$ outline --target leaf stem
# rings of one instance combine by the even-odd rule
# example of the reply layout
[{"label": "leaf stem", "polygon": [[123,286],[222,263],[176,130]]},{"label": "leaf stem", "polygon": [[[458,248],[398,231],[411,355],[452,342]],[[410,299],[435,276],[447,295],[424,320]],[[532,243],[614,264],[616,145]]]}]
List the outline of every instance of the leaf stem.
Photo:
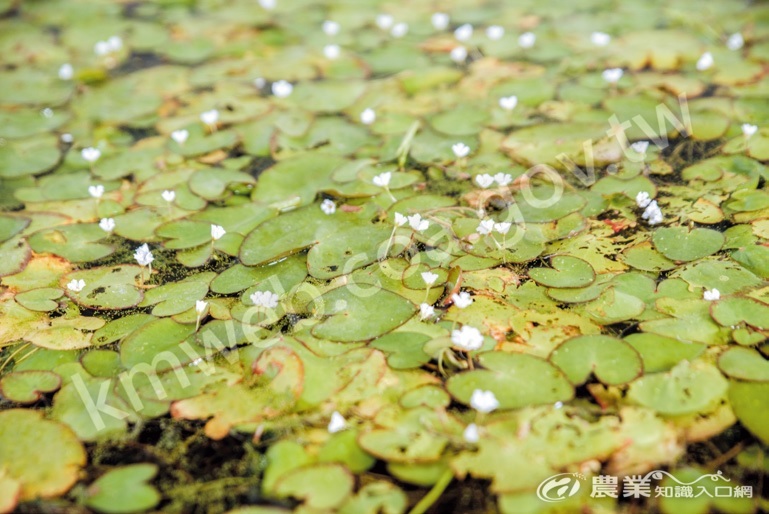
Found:
[{"label": "leaf stem", "polygon": [[413,507],[409,514],[424,514],[439,498],[453,479],[453,474],[450,468],[447,468],[430,491]]}]

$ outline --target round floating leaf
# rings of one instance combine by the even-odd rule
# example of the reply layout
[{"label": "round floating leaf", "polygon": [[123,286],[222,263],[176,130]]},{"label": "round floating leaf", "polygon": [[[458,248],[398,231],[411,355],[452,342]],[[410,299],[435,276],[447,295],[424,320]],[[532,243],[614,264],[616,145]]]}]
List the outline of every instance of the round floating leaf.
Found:
[{"label": "round floating leaf", "polygon": [[34,289],[20,293],[15,296],[15,300],[20,304],[26,308],[33,311],[47,312],[58,308],[59,304],[55,301],[63,296],[63,291],[58,288],[41,288],[39,289]]},{"label": "round floating leaf", "polygon": [[662,414],[675,415],[694,414],[700,412],[704,413],[713,410],[724,397],[727,389],[727,381],[715,366],[708,365],[691,365],[687,362],[682,362],[667,373],[657,373],[645,375],[631,384],[628,393],[628,398],[641,405],[653,409]]},{"label": "round floating leaf", "polygon": [[330,511],[340,506],[352,493],[354,484],[354,478],[345,467],[337,464],[319,464],[297,469],[286,474],[275,485],[275,493],[281,497],[293,497],[302,500],[305,508],[323,511]]},{"label": "round floating leaf", "polygon": [[337,81],[327,80],[325,81],[303,81],[295,87],[290,99],[305,108],[317,112],[335,112],[340,111],[352,105],[364,92],[367,85],[361,81]]},{"label": "round floating leaf", "polygon": [[693,288],[718,289],[722,295],[728,295],[761,284],[761,280],[752,273],[741,266],[729,261],[705,260],[685,266],[671,276],[680,276]]},{"label": "round floating leaf", "polygon": [[0,244],[0,255],[4,256],[0,262],[0,277],[16,274],[23,270],[25,266],[31,257],[32,251],[26,239],[19,236]]},{"label": "round floating leaf", "polygon": [[691,261],[711,255],[720,250],[725,241],[723,234],[714,230],[701,228],[690,230],[684,227],[663,227],[656,230],[652,239],[656,249],[669,259],[676,261]]},{"label": "round floating leaf", "polygon": [[64,493],[78,480],[80,470],[86,463],[86,454],[80,442],[69,429],[56,422],[45,420],[42,412],[23,409],[11,409],[0,413],[0,468],[6,468],[8,476],[21,483],[21,500],[55,497]]},{"label": "round floating leaf", "polygon": [[6,398],[14,402],[24,404],[30,404],[36,402],[42,397],[42,393],[49,393],[57,390],[61,384],[61,378],[56,374],[50,371],[34,370],[28,371],[18,371],[7,374],[0,379],[0,394]]},{"label": "round floating leaf", "polygon": [[719,301],[713,304],[711,311],[713,318],[721,325],[727,327],[734,327],[740,324],[745,323],[759,330],[769,328],[769,305],[748,297],[730,297]]},{"label": "round floating leaf", "polygon": [[630,266],[640,270],[658,272],[672,269],[676,267],[676,263],[666,257],[654,249],[651,242],[646,241],[635,245],[626,247],[622,253],[624,262]]},{"label": "round floating leaf", "polygon": [[769,382],[731,381],[729,387],[729,400],[734,413],[742,424],[765,444],[769,444]]},{"label": "round floating leaf", "polygon": [[570,400],[574,394],[574,389],[562,372],[548,362],[532,356],[523,354],[510,354],[499,352],[487,352],[479,355],[480,364],[486,369],[463,372],[453,376],[447,382],[447,389],[452,396],[468,405],[473,391],[477,389],[493,391],[502,409],[511,409]]},{"label": "round floating leaf", "polygon": [[761,382],[769,382],[769,361],[756,350],[739,347],[734,347],[721,354],[718,360],[719,368],[729,377],[742,380],[747,380]]},{"label": "round floating leaf", "polygon": [[264,264],[303,250],[317,242],[319,232],[325,227],[333,228],[334,223],[329,217],[322,214],[317,206],[308,206],[281,215],[276,218],[270,219],[256,227],[246,238],[241,246],[240,257],[241,262],[249,267]]},{"label": "round floating leaf", "polygon": [[31,219],[22,217],[15,217],[4,215],[0,215],[0,242],[4,242],[8,240],[19,232],[26,228],[30,223]]},{"label": "round floating leaf", "polygon": [[617,385],[627,383],[641,375],[643,371],[643,365],[640,355],[629,345],[624,341],[608,336],[596,335],[578,337],[568,340],[551,353],[550,361],[561,369],[573,384],[580,385],[586,382],[592,373],[600,381],[607,385]]},{"label": "round floating leaf", "polygon": [[46,252],[54,254],[73,262],[88,262],[98,260],[110,255],[115,251],[113,246],[96,242],[105,238],[106,234],[96,223],[91,224],[78,224],[64,225],[39,231],[33,234],[29,239],[29,244],[35,252]]},{"label": "round floating leaf", "polygon": [[345,430],[335,434],[332,434],[328,441],[320,448],[317,459],[321,462],[331,462],[345,465],[352,473],[362,473],[371,467],[376,461],[376,459],[361,449],[357,441],[357,434],[355,430]]},{"label": "round floating leaf", "polygon": [[0,178],[13,178],[41,173],[50,169],[57,164],[61,156],[56,137],[46,135],[23,140],[11,141],[0,147]]},{"label": "round floating leaf", "polygon": [[683,360],[693,361],[706,350],[706,345],[684,342],[671,338],[649,333],[635,333],[626,337],[625,341],[641,355],[645,374],[669,370]]},{"label": "round floating leaf", "polygon": [[323,239],[316,245],[311,248],[307,255],[307,267],[311,276],[321,279],[328,279],[352,272],[377,260],[377,255],[383,245],[391,235],[392,229],[388,226],[381,226],[364,225],[350,227],[345,230],[339,231]]},{"label": "round floating leaf", "polygon": [[[268,204],[285,201],[298,196],[301,204],[307,204],[314,200],[318,190],[332,184],[331,173],[347,161],[334,155],[312,152],[298,155],[281,161],[261,173],[252,194],[254,200]],[[322,213],[319,208],[316,213],[319,217]]]},{"label": "round floating leaf", "polygon": [[135,464],[111,470],[97,479],[88,487],[86,504],[97,511],[109,514],[116,514],[138,512],[153,508],[159,503],[161,496],[154,487],[146,483],[156,475],[158,469],[155,464]]},{"label": "round floating leaf", "polygon": [[85,287],[79,292],[66,289],[66,295],[79,304],[90,308],[101,309],[125,309],[136,305],[141,302],[144,295],[143,291],[138,287],[138,280],[144,270],[140,266],[133,265],[118,266],[101,268],[96,268],[80,271],[76,271],[64,276],[62,280],[63,286],[73,280],[81,280],[85,281]]},{"label": "round floating leaf", "polygon": [[579,288],[589,286],[595,279],[595,272],[589,263],[581,259],[575,257],[562,255],[552,257],[551,262],[553,269],[547,268],[535,268],[529,270],[529,276],[538,283],[547,287],[562,288]]}]

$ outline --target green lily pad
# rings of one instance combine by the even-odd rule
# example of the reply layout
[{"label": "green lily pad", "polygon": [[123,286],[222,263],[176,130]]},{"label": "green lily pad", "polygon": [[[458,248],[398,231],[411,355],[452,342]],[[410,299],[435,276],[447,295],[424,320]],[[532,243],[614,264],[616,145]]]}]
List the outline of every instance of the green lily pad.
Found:
[{"label": "green lily pad", "polygon": [[684,227],[663,227],[656,230],[652,239],[656,249],[669,259],[676,261],[693,261],[713,254],[720,250],[725,241],[723,234],[714,230],[701,228],[690,230]]},{"label": "green lily pad", "polygon": [[283,476],[275,485],[275,492],[280,497],[293,497],[302,500],[305,508],[323,511],[328,511],[338,507],[352,494],[354,483],[352,475],[343,466],[335,464],[317,464],[310,466],[296,469]]},{"label": "green lily pad", "polygon": [[62,290],[57,288],[41,288],[39,289],[34,289],[20,293],[15,296],[15,300],[24,307],[30,310],[44,312],[55,310],[59,305],[55,300],[59,299],[64,294]]},{"label": "green lily pad", "polygon": [[124,309],[135,306],[142,300],[144,293],[138,286],[138,279],[144,270],[135,264],[102,268],[94,268],[86,270],[73,272],[63,277],[62,282],[66,284],[74,280],[76,281],[83,280],[85,285],[81,291],[65,290],[66,294],[74,301],[83,306],[98,309]]},{"label": "green lily pad", "polygon": [[29,244],[35,252],[46,252],[54,254],[73,262],[88,262],[98,260],[110,255],[115,251],[113,246],[98,242],[106,237],[105,232],[96,224],[71,224],[43,230],[32,234],[29,238]]},{"label": "green lily pad", "polygon": [[159,502],[161,498],[157,490],[152,486],[146,483],[157,474],[158,468],[153,464],[135,464],[111,470],[106,473],[93,482],[88,488],[86,504],[97,511],[110,514],[127,513],[142,511],[155,507]]},{"label": "green lily pad", "polygon": [[760,330],[769,328],[769,305],[750,298],[742,297],[730,297],[717,302],[712,307],[711,311],[714,319],[723,326],[728,327],[734,327],[740,324],[745,323]]},{"label": "green lily pad", "polygon": [[573,384],[580,385],[586,382],[592,373],[601,382],[608,385],[616,385],[628,383],[642,374],[643,370],[643,364],[640,356],[633,348],[622,340],[607,336],[599,335],[592,335],[574,338],[565,342],[550,354],[550,361],[561,369]]},{"label": "green lily pad", "polygon": [[765,382],[741,381],[732,381],[729,385],[729,401],[734,412],[738,419],[748,430],[759,438],[765,444],[769,444],[769,383]]},{"label": "green lily pad", "polygon": [[669,370],[683,360],[693,361],[705,351],[706,345],[678,341],[672,338],[649,333],[635,333],[626,337],[625,341],[641,355],[645,373],[653,373]]},{"label": "green lily pad", "polygon": [[0,178],[14,178],[29,175],[35,175],[47,171],[56,165],[61,157],[57,138],[53,136],[44,136],[8,142],[0,148]]},{"label": "green lily pad", "polygon": [[737,347],[733,347],[728,350],[719,356],[718,363],[720,369],[728,376],[735,379],[762,382],[769,382],[769,361],[758,352],[752,349]]},{"label": "green lily pad", "polygon": [[42,397],[42,393],[49,393],[57,390],[61,384],[61,378],[53,372],[38,370],[32,370],[28,371],[18,371],[7,374],[0,379],[0,394],[7,399],[17,403],[26,404],[31,404],[36,402]]},{"label": "green lily pad", "polygon": [[555,256],[551,259],[552,269],[548,268],[536,268],[529,270],[529,276],[538,283],[547,287],[562,288],[578,288],[590,285],[595,279],[595,272],[589,263],[581,259],[575,257],[563,255]]}]

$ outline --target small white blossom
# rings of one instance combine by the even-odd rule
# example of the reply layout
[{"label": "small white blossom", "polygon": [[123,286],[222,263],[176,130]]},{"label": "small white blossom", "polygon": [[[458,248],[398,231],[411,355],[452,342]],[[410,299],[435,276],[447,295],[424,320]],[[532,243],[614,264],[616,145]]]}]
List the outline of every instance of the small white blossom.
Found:
[{"label": "small white blossom", "polygon": [[70,133],[64,133],[60,135],[60,137],[61,141],[68,144],[73,142],[74,138],[73,137]]},{"label": "small white blossom", "polygon": [[709,301],[716,301],[720,299],[720,291],[717,289],[713,288],[712,290],[705,290],[703,294],[703,299]]},{"label": "small white blossom", "polygon": [[536,35],[531,32],[527,32],[520,35],[518,39],[518,43],[520,47],[525,49],[533,47],[536,41]]},{"label": "small white blossom", "polygon": [[199,300],[195,302],[195,307],[196,313],[200,315],[203,314],[206,309],[208,305],[208,302],[201,300]]},{"label": "small white blossom", "polygon": [[473,444],[479,442],[479,434],[477,425],[474,423],[470,423],[465,429],[463,433],[463,437],[466,442]]},{"label": "small white blossom", "polygon": [[597,46],[607,46],[611,41],[611,35],[601,32],[593,32],[590,38],[592,43]]},{"label": "small white blossom", "polygon": [[696,64],[696,70],[703,71],[709,69],[714,63],[713,55],[709,52],[705,52],[698,60]]},{"label": "small white blossom", "polygon": [[457,28],[454,32],[454,37],[459,41],[463,42],[467,41],[472,37],[473,33],[473,26],[469,24],[463,24]]},{"label": "small white blossom", "polygon": [[266,10],[272,10],[275,8],[276,4],[276,0],[258,0],[261,7]]},{"label": "small white blossom", "polygon": [[250,299],[255,306],[260,307],[264,307],[272,309],[277,307],[279,300],[279,296],[273,292],[267,291],[257,291],[250,295]]},{"label": "small white blossom", "polygon": [[408,24],[402,22],[394,25],[391,30],[390,34],[396,38],[402,38],[407,34],[409,29]]},{"label": "small white blossom", "polygon": [[122,49],[123,45],[122,39],[118,36],[111,36],[107,41],[108,46],[111,52],[116,52]]},{"label": "small white blossom", "polygon": [[501,222],[499,223],[495,223],[493,227],[495,231],[503,235],[506,235],[509,231],[512,225],[510,222]]},{"label": "small white blossom", "polygon": [[500,186],[506,186],[510,184],[513,180],[512,175],[501,172],[494,175],[494,181]]},{"label": "small white blossom", "polygon": [[641,155],[645,155],[647,150],[649,146],[649,142],[647,141],[638,141],[631,144],[631,148],[637,153]]},{"label": "small white blossom", "polygon": [[81,150],[81,157],[85,160],[90,163],[94,163],[101,157],[101,152],[98,148],[88,147]]},{"label": "small white blossom", "polygon": [[431,23],[435,30],[445,30],[448,26],[450,22],[450,16],[446,13],[441,12],[437,12],[432,14],[431,19]]},{"label": "small white blossom", "polygon": [[216,124],[219,118],[219,112],[215,109],[211,109],[213,110],[206,111],[200,114],[200,120],[205,124],[211,126]]},{"label": "small white blossom", "polygon": [[642,215],[642,218],[646,220],[651,225],[655,225],[661,223],[663,220],[663,214],[656,201],[652,200],[648,205]]},{"label": "small white blossom", "polygon": [[556,409],[561,409],[563,406],[564,404],[562,403],[564,402],[558,401],[554,403],[553,406]]},{"label": "small white blossom", "polygon": [[93,185],[88,187],[88,192],[91,197],[98,199],[102,197],[104,193],[105,189],[103,185]]},{"label": "small white blossom", "polygon": [[257,89],[261,89],[265,87],[266,83],[266,79],[262,77],[258,77],[253,80],[254,85]]},{"label": "small white blossom", "polygon": [[185,143],[189,136],[189,132],[184,129],[176,130],[171,133],[171,137],[177,144],[182,145]]},{"label": "small white blossom", "polygon": [[420,303],[420,320],[424,320],[433,316],[435,310],[433,306],[426,303],[422,303],[421,305]]},{"label": "small white blossom", "polygon": [[450,57],[454,62],[459,63],[463,63],[467,58],[468,54],[467,49],[463,46],[457,46],[452,49],[450,53]]},{"label": "small white blossom", "polygon": [[149,249],[148,245],[146,243],[137,248],[134,254],[134,257],[138,264],[142,266],[148,266],[154,261],[154,257]]},{"label": "small white blossom", "polygon": [[425,219],[422,219],[421,215],[418,213],[408,217],[408,222],[412,229],[419,232],[423,232],[425,230],[429,227],[429,221]]},{"label": "small white blossom", "polygon": [[338,22],[327,20],[323,22],[322,27],[323,32],[328,36],[334,36],[338,34],[340,30],[340,26]]},{"label": "small white blossom", "polygon": [[492,391],[484,391],[476,388],[471,395],[470,404],[476,411],[483,413],[488,413],[493,411],[499,407],[499,403]]},{"label": "small white blossom", "polygon": [[327,59],[332,60],[338,59],[341,54],[341,49],[339,45],[335,44],[329,44],[324,47],[323,51],[324,55]]},{"label": "small white blossom", "polygon": [[67,63],[61,65],[58,71],[58,75],[59,79],[64,80],[71,80],[74,76],[74,69],[72,65]]},{"label": "small white blossom", "polygon": [[373,124],[376,119],[376,113],[372,108],[367,108],[361,112],[360,116],[360,120],[363,124],[368,125]]},{"label": "small white blossom", "polygon": [[473,303],[473,297],[468,293],[463,291],[461,292],[452,294],[451,299],[454,305],[458,308],[463,309],[467,307]]},{"label": "small white blossom", "polygon": [[330,215],[334,213],[336,209],[336,205],[332,200],[328,199],[324,199],[320,206],[321,209],[325,214]]},{"label": "small white blossom", "polygon": [[373,177],[372,181],[375,186],[382,187],[388,187],[392,177],[392,172],[383,172]]},{"label": "small white blossom", "polygon": [[54,113],[54,112],[51,108],[45,107],[41,112],[41,113],[44,117],[49,118],[53,117]]},{"label": "small white blossom", "polygon": [[394,221],[397,226],[400,227],[406,224],[408,221],[407,217],[401,214],[402,213],[395,212],[394,215]]},{"label": "small white blossom", "polygon": [[494,222],[491,218],[480,221],[480,222],[476,230],[479,234],[483,235],[487,235],[491,233],[494,227]]},{"label": "small white blossom", "polygon": [[347,425],[345,418],[338,412],[334,411],[331,417],[327,427],[328,432],[332,434],[336,433],[345,429]]},{"label": "small white blossom", "polygon": [[607,82],[611,84],[616,84],[622,77],[624,73],[623,68],[611,68],[603,71],[602,74],[602,78]]},{"label": "small white blossom", "polygon": [[637,193],[637,194],[635,199],[638,207],[641,208],[646,208],[652,201],[649,194],[645,191],[641,191]]},{"label": "small white blossom", "polygon": [[427,271],[429,272],[423,272],[422,271],[421,276],[426,285],[430,286],[434,284],[438,278],[439,276],[440,275]]},{"label": "small white blossom", "polygon": [[389,29],[394,23],[394,19],[392,15],[382,13],[376,16],[375,22],[378,27],[383,30]]},{"label": "small white blossom", "polygon": [[273,83],[271,88],[273,95],[279,98],[285,98],[291,95],[293,90],[293,85],[289,82],[284,80],[280,80]]},{"label": "small white blossom", "polygon": [[516,95],[512,95],[507,97],[503,97],[499,99],[499,105],[502,109],[506,110],[511,111],[516,107],[518,103],[518,99]]},{"label": "small white blossom", "polygon": [[746,123],[741,125],[741,127],[743,134],[747,139],[756,133],[758,129],[757,125],[755,125]]},{"label": "small white blossom", "polygon": [[469,154],[470,150],[469,146],[461,142],[452,145],[452,150],[454,154],[457,158],[461,158],[465,157]]},{"label": "small white blossom", "polygon": [[72,279],[67,285],[67,289],[76,293],[81,292],[84,288],[86,284],[84,280],[83,279],[75,280],[77,279]]},{"label": "small white blossom", "polygon": [[108,233],[111,233],[115,228],[116,224],[113,218],[102,218],[99,223],[99,227],[104,231]]},{"label": "small white blossom", "polygon": [[483,344],[483,336],[477,328],[465,325],[460,329],[452,331],[451,339],[452,343],[466,351],[472,351],[480,349]]},{"label": "small white blossom", "polygon": [[475,181],[478,186],[482,188],[487,188],[491,186],[494,182],[494,177],[488,174],[480,174],[475,176]]},{"label": "small white blossom", "polygon": [[226,233],[226,231],[222,226],[218,225],[212,224],[210,228],[210,230],[211,236],[214,241],[221,239]]},{"label": "small white blossom", "polygon": [[497,40],[501,39],[504,35],[505,31],[503,27],[498,25],[493,25],[486,28],[486,35],[489,39],[493,40]]},{"label": "small white blossom", "polygon": [[731,50],[735,51],[741,49],[744,45],[744,39],[741,33],[735,33],[730,36],[727,40],[726,46]]},{"label": "small white blossom", "polygon": [[98,41],[94,46],[94,53],[99,56],[103,56],[108,54],[111,52],[111,48],[110,44],[106,41]]},{"label": "small white blossom", "polygon": [[171,190],[164,190],[161,194],[161,196],[165,201],[170,203],[174,201],[176,196],[175,191]]}]

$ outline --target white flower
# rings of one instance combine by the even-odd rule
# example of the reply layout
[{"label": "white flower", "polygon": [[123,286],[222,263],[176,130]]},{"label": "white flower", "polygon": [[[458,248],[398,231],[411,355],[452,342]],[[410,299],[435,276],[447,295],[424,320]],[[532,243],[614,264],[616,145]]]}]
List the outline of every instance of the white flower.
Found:
[{"label": "white flower", "polygon": [[435,30],[445,30],[448,26],[450,21],[450,17],[447,13],[437,12],[432,14],[431,19],[431,23]]},{"label": "white flower", "polygon": [[739,33],[735,33],[730,36],[727,40],[726,46],[731,50],[735,51],[740,49],[744,46],[744,41],[743,36]]},{"label": "white flower", "polygon": [[501,222],[499,223],[495,223],[493,227],[495,231],[503,235],[506,235],[509,231],[512,225],[510,222]]},{"label": "white flower", "polygon": [[259,0],[259,4],[263,9],[267,10],[271,10],[275,8],[276,4],[276,0]]},{"label": "white flower", "polygon": [[501,39],[504,35],[505,31],[503,27],[498,25],[493,25],[486,28],[486,35],[489,39],[493,40],[497,40]]},{"label": "white flower", "polygon": [[106,41],[98,41],[94,46],[94,53],[99,56],[103,56],[111,52],[111,48],[110,44]]},{"label": "white flower", "polygon": [[394,221],[397,226],[400,227],[406,224],[408,221],[407,217],[401,214],[402,213],[395,212],[394,215]]},{"label": "white flower", "polygon": [[116,52],[122,49],[123,45],[122,39],[118,36],[111,36],[107,41],[109,48],[112,52]]},{"label": "white flower", "polygon": [[463,24],[457,28],[454,32],[454,37],[459,41],[463,42],[468,40],[472,37],[473,33],[473,26],[469,24]]},{"label": "white flower", "polygon": [[338,22],[327,20],[323,22],[322,27],[323,32],[328,36],[334,36],[338,34],[340,30],[340,26]]},{"label": "white flower", "polygon": [[360,115],[360,119],[363,124],[368,125],[373,124],[376,119],[376,113],[372,108],[368,108],[362,111]]},{"label": "white flower", "polygon": [[483,235],[487,235],[491,233],[494,227],[494,221],[491,219],[485,219],[480,222],[476,230],[479,234]]},{"label": "white flower", "polygon": [[334,213],[336,209],[336,205],[332,200],[328,199],[324,199],[320,206],[321,209],[325,214],[330,215]]},{"label": "white flower", "polygon": [[649,225],[655,225],[661,223],[663,220],[663,214],[656,201],[652,200],[648,205],[645,210],[642,214],[642,218],[648,221]]},{"label": "white flower", "polygon": [[439,276],[440,275],[427,271],[429,272],[423,272],[422,271],[421,276],[426,285],[430,286],[434,284],[438,278]]},{"label": "white flower", "polygon": [[637,153],[641,155],[645,155],[647,150],[649,146],[649,142],[647,141],[638,141],[631,144],[631,148]]},{"label": "white flower", "polygon": [[635,199],[638,207],[641,208],[646,208],[652,201],[648,192],[643,191],[637,192],[637,194]]},{"label": "white flower", "polygon": [[615,84],[620,80],[624,73],[622,68],[611,68],[603,71],[602,74],[602,78],[607,82],[611,84]]},{"label": "white flower", "polygon": [[102,197],[104,193],[105,189],[103,185],[93,185],[88,187],[88,192],[91,197],[98,199]]},{"label": "white flower", "polygon": [[709,69],[714,63],[713,55],[709,52],[705,52],[698,60],[696,64],[696,70],[703,71]]},{"label": "white flower", "polygon": [[165,190],[160,194],[164,201],[169,202],[169,203],[174,201],[176,196],[175,191],[171,190]]},{"label": "white flower", "polygon": [[179,130],[171,132],[171,137],[177,144],[182,145],[185,143],[189,136],[189,132],[184,129]]},{"label": "white flower", "polygon": [[325,57],[330,60],[338,59],[341,53],[341,49],[339,45],[335,44],[329,44],[324,47],[323,52]]},{"label": "white flower", "polygon": [[408,32],[409,29],[408,24],[402,22],[394,25],[391,30],[391,35],[396,38],[400,38],[405,36]]},{"label": "white flower", "polygon": [[284,80],[280,80],[273,83],[271,87],[272,92],[276,97],[281,98],[285,98],[291,95],[293,90],[293,85],[289,82]]},{"label": "white flower", "polygon": [[201,300],[199,300],[195,302],[195,309],[197,314],[203,314],[206,309],[208,305],[208,302]]},{"label": "white flower", "polygon": [[512,176],[510,174],[506,174],[501,172],[494,175],[494,180],[498,185],[502,186],[506,186],[510,184],[513,180]]},{"label": "white flower", "polygon": [[487,188],[491,186],[494,182],[494,177],[488,174],[480,174],[475,176],[475,181],[478,186],[482,188]]},{"label": "white flower", "polygon": [[516,95],[512,95],[507,97],[503,97],[499,99],[499,105],[502,109],[510,111],[514,109],[518,103],[518,99]]},{"label": "white flower", "polygon": [[154,261],[154,257],[149,249],[148,245],[146,243],[137,248],[133,256],[140,266],[148,266]]},{"label": "white flower", "polygon": [[212,224],[210,228],[210,230],[211,236],[214,241],[221,239],[222,236],[226,234],[226,231],[222,226],[218,225]]},{"label": "white flower", "polygon": [[66,63],[61,65],[58,71],[58,75],[59,79],[64,80],[71,80],[74,75],[74,70],[72,64]]},{"label": "white flower", "polygon": [[422,303],[421,305],[420,303],[420,320],[424,320],[433,316],[434,314],[434,310],[435,310],[433,306],[426,303]]},{"label": "white flower", "polygon": [[611,35],[601,32],[593,32],[590,37],[592,43],[597,46],[606,46],[610,43],[611,39]]},{"label": "white flower", "polygon": [[273,292],[267,291],[257,291],[250,295],[250,299],[254,305],[260,307],[264,307],[272,309],[277,307],[279,300],[279,296]]},{"label": "white flower", "polygon": [[465,429],[463,433],[463,437],[466,442],[471,443],[477,443],[479,440],[479,434],[477,425],[474,423],[470,423]]},{"label": "white flower", "polygon": [[484,391],[476,388],[471,395],[470,404],[476,411],[483,413],[488,413],[493,411],[499,407],[499,403],[492,391]]},{"label": "white flower", "polygon": [[219,118],[219,112],[215,109],[211,109],[213,110],[206,111],[200,114],[201,121],[207,125],[211,126],[216,124]]},{"label": "white flower", "polygon": [[67,285],[67,289],[76,293],[81,292],[84,288],[86,284],[84,280],[83,279],[75,280],[77,279],[72,279]]},{"label": "white flower", "polygon": [[376,16],[376,24],[380,29],[385,30],[389,29],[394,23],[394,19],[391,15],[382,13]]},{"label": "white flower", "polygon": [[254,86],[258,89],[263,89],[266,84],[266,79],[262,77],[258,77],[253,80],[253,82]]},{"label": "white flower", "polygon": [[533,47],[536,41],[536,35],[530,32],[527,32],[520,35],[518,39],[518,43],[520,47],[525,48],[529,48]]},{"label": "white flower", "polygon": [[392,172],[384,172],[375,176],[374,176],[372,180],[373,184],[379,187],[383,187],[383,188],[388,186],[391,180],[392,176]]},{"label": "white flower", "polygon": [[481,348],[483,344],[483,336],[477,328],[465,325],[461,329],[452,331],[451,340],[455,345],[467,351],[472,351]]},{"label": "white flower", "polygon": [[422,219],[421,215],[418,213],[408,217],[408,222],[412,229],[419,232],[423,232],[425,230],[429,227],[429,221],[425,219]]},{"label": "white flower", "polygon": [[102,218],[99,223],[99,227],[104,231],[108,233],[112,232],[115,228],[116,224],[113,218]]},{"label": "white flower", "polygon": [[45,107],[41,112],[43,116],[47,118],[51,118],[54,114],[54,112],[51,108]]},{"label": "white flower", "polygon": [[454,154],[457,158],[462,158],[468,155],[470,151],[470,147],[461,142],[452,145],[452,150]]},{"label": "white flower", "polygon": [[60,137],[61,141],[68,144],[73,142],[73,136],[69,133],[62,133]]},{"label": "white flower", "polygon": [[720,293],[718,289],[713,288],[712,290],[705,290],[703,294],[703,299],[709,301],[715,301],[720,299]]},{"label": "white flower", "polygon": [[451,299],[454,305],[458,308],[463,309],[467,307],[473,303],[473,299],[469,293],[463,291],[461,292],[452,294]]},{"label": "white flower", "polygon": [[757,125],[754,125],[746,123],[742,124],[741,128],[744,136],[746,137],[750,137],[756,133],[758,129]]},{"label": "white flower", "polygon": [[81,149],[81,157],[85,160],[90,163],[94,163],[99,159],[101,155],[101,151],[96,148],[90,147]]},{"label": "white flower", "polygon": [[450,53],[450,57],[454,62],[459,63],[463,63],[467,59],[468,53],[466,48],[462,46],[457,46],[452,49]]},{"label": "white flower", "polygon": [[332,434],[336,433],[345,429],[347,424],[345,419],[338,411],[334,411],[331,417],[327,427],[328,432]]}]

